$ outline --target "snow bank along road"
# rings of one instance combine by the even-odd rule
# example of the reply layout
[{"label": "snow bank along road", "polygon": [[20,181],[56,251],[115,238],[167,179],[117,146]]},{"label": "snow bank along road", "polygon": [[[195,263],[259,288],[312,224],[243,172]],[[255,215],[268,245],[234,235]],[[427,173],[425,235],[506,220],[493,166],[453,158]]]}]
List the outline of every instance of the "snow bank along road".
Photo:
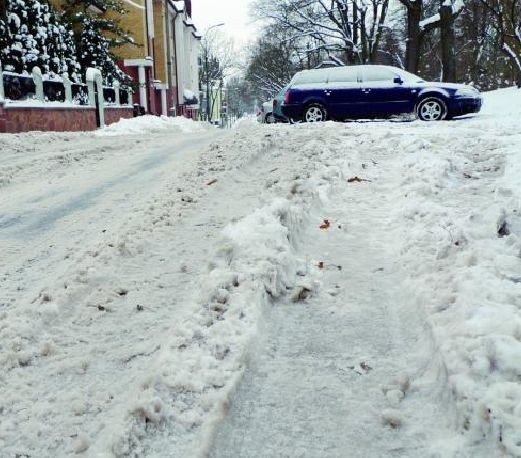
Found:
[{"label": "snow bank along road", "polygon": [[518,92],[506,91],[489,95],[488,108],[480,117],[436,124],[388,122],[283,126],[264,126],[246,121],[226,133],[187,123],[151,133],[146,118],[97,134],[32,134],[0,137],[0,457],[89,457],[484,457],[521,456],[521,357],[519,177],[521,136],[511,113],[501,116],[506,100],[518,97]]}]

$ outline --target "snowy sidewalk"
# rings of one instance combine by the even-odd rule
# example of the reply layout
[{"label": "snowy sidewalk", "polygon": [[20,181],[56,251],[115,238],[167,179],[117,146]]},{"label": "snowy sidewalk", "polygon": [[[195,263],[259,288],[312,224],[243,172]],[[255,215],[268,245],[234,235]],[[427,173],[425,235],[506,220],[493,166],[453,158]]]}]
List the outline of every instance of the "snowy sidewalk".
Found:
[{"label": "snowy sidewalk", "polygon": [[230,411],[216,438],[215,448],[209,455],[214,458],[253,457],[351,457],[432,457],[437,441],[451,436],[446,413],[440,410],[441,387],[431,378],[429,362],[418,354],[419,347],[429,343],[421,323],[413,319],[402,322],[402,275],[386,245],[386,233],[390,202],[386,201],[385,186],[366,182],[349,184],[345,182],[337,186],[329,206],[319,211],[331,221],[328,229],[318,229],[323,223],[317,214],[300,245],[300,255],[315,265],[322,260],[324,264],[320,288],[295,303],[287,297],[277,301],[267,311],[260,338],[251,353],[249,367],[231,401]]}]

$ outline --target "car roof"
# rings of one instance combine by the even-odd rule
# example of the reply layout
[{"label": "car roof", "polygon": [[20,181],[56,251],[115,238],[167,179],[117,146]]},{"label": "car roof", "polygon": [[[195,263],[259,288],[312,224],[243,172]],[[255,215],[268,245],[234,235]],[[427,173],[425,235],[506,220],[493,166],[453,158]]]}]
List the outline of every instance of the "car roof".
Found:
[{"label": "car roof", "polygon": [[379,68],[386,69],[394,71],[404,72],[404,70],[398,67],[382,65],[378,64],[367,64],[363,65],[352,65],[329,67],[301,70],[295,74],[303,74],[312,73],[317,74],[322,73],[327,74],[332,71],[341,71],[346,69],[350,69],[357,68],[355,69],[375,68]]},{"label": "car roof", "polygon": [[378,64],[367,64],[363,65],[352,65],[324,68],[304,70],[298,72],[293,76],[292,81],[293,83],[296,80],[305,81],[305,75],[314,75],[316,78],[323,74],[324,79],[327,80],[328,75],[332,73],[345,71],[346,69],[350,69],[363,70],[369,68],[377,68],[389,70],[406,78],[409,79],[413,77],[420,78],[419,76],[412,74],[401,68],[393,66],[382,65]]}]

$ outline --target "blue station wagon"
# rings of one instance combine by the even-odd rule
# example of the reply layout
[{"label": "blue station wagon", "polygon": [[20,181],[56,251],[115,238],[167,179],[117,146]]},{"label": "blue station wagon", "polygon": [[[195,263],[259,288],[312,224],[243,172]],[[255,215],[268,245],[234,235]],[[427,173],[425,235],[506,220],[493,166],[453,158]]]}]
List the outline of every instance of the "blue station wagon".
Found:
[{"label": "blue station wagon", "polygon": [[282,109],[283,114],[290,119],[311,122],[323,121],[327,119],[342,120],[350,118],[375,118],[408,113],[415,113],[419,119],[426,121],[437,121],[480,111],[482,104],[482,97],[478,90],[470,86],[461,84],[428,82],[415,75],[398,68],[378,65],[362,65],[299,71],[291,81],[285,94]]}]

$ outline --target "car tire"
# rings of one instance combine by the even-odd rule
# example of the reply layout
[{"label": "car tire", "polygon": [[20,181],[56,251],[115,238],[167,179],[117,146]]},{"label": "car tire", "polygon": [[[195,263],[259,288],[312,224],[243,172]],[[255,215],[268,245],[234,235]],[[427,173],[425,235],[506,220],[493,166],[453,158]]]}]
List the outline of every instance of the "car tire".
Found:
[{"label": "car tire", "polygon": [[327,117],[327,112],[325,108],[320,104],[316,103],[312,103],[305,108],[303,116],[303,122],[321,122],[326,121]]},{"label": "car tire", "polygon": [[268,113],[265,118],[265,123],[270,124],[275,123],[275,118],[273,114],[274,113]]},{"label": "car tire", "polygon": [[447,106],[445,102],[442,98],[438,97],[430,96],[432,97],[426,97],[418,102],[416,106],[416,114],[418,118],[423,121],[440,121],[446,119],[448,116],[448,111]]}]

